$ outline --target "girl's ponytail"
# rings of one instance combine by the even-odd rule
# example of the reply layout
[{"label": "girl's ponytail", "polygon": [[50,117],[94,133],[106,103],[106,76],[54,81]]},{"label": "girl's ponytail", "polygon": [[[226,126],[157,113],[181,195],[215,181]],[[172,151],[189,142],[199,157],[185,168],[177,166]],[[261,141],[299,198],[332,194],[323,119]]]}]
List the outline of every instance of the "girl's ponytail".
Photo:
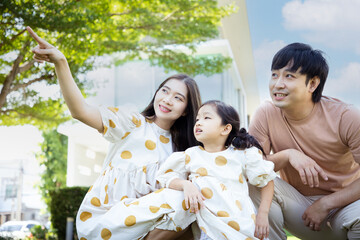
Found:
[{"label": "girl's ponytail", "polygon": [[255,138],[249,134],[248,133],[245,128],[241,128],[233,139],[232,141],[232,145],[236,148],[243,149],[249,148],[254,146],[261,150],[264,155],[265,155],[263,148],[261,146]]}]

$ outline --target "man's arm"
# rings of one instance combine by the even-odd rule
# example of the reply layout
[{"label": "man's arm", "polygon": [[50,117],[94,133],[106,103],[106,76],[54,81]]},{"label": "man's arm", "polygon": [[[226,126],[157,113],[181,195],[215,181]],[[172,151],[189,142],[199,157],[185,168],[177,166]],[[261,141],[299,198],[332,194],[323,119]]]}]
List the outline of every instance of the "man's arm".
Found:
[{"label": "man's arm", "polygon": [[319,175],[325,180],[329,180],[326,174],[320,166],[312,159],[303,153],[297,150],[293,149],[287,149],[282,151],[281,151],[274,154],[270,154],[266,156],[267,160],[271,161],[275,164],[274,170],[277,171],[285,167],[289,163],[297,170],[304,185],[308,185],[311,187],[319,187]]},{"label": "man's arm", "polygon": [[320,225],[325,218],[332,209],[339,208],[343,207],[355,201],[360,199],[360,179],[358,179],[352,183],[348,186],[338,191],[323,197],[314,202],[311,206],[307,208],[302,217],[304,221],[305,225],[316,231],[320,231]]}]

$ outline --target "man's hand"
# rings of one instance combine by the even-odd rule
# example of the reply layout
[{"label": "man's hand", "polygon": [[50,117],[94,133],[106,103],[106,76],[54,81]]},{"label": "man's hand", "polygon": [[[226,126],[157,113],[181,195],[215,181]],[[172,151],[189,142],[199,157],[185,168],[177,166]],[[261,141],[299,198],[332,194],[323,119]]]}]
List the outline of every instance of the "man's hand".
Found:
[{"label": "man's hand", "polygon": [[309,185],[311,187],[318,187],[319,185],[319,174],[324,180],[328,180],[328,178],[326,174],[323,170],[315,161],[299,151],[294,149],[288,149],[288,155],[289,163],[298,171],[302,181],[305,185]]},{"label": "man's hand", "polygon": [[307,208],[302,217],[304,221],[305,226],[307,226],[311,229],[315,231],[321,231],[320,226],[324,219],[326,218],[330,211],[323,202],[320,198]]}]

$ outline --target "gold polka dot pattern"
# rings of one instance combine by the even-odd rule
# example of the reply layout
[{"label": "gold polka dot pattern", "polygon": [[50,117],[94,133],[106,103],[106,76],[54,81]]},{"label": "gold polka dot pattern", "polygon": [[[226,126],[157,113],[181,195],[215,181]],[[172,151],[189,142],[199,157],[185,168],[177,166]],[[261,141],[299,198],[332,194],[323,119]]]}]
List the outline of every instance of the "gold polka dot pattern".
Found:
[{"label": "gold polka dot pattern", "polygon": [[90,218],[92,217],[92,213],[85,211],[81,213],[80,216],[80,220],[84,222]]},{"label": "gold polka dot pattern", "polygon": [[133,116],[132,118],[132,122],[134,123],[137,128],[141,126],[141,119],[137,119],[137,118]]},{"label": "gold polka dot pattern", "polygon": [[229,217],[230,216],[228,212],[224,211],[218,211],[217,214],[219,217]]},{"label": "gold polka dot pattern", "polygon": [[127,217],[124,222],[126,226],[130,227],[131,226],[135,225],[136,223],[136,217],[133,215],[131,215]]},{"label": "gold polka dot pattern", "polygon": [[149,208],[152,213],[154,213],[158,212],[160,208],[155,206],[150,206]]},{"label": "gold polka dot pattern", "polygon": [[237,231],[241,230],[240,229],[240,228],[239,224],[235,221],[230,221],[229,220],[228,225]]},{"label": "gold polka dot pattern", "polygon": [[119,108],[115,107],[108,107],[108,109],[112,111],[114,113],[118,112],[119,110]]},{"label": "gold polka dot pattern", "polygon": [[217,156],[215,159],[215,161],[216,165],[221,166],[223,166],[227,164],[227,159],[223,156]]},{"label": "gold polka dot pattern", "polygon": [[242,173],[240,173],[239,178],[239,182],[242,183],[244,182],[243,178]]},{"label": "gold polka dot pattern", "polygon": [[206,188],[202,188],[201,191],[202,194],[205,198],[210,199],[211,199],[213,195],[213,191],[209,188],[205,187]]},{"label": "gold polka dot pattern", "polygon": [[191,159],[189,155],[186,154],[185,159],[185,164],[188,164],[189,163]]},{"label": "gold polka dot pattern", "polygon": [[165,144],[169,143],[170,139],[162,135],[160,135],[160,137],[159,137],[161,142]]},{"label": "gold polka dot pattern", "polygon": [[112,234],[110,230],[106,228],[103,228],[101,232],[101,237],[102,239],[107,240],[111,238]]},{"label": "gold polka dot pattern", "polygon": [[151,140],[147,140],[145,143],[145,147],[149,150],[154,150],[156,147],[156,143]]},{"label": "gold polka dot pattern", "polygon": [[198,169],[197,169],[196,173],[197,173],[201,176],[207,176],[208,174],[207,169],[202,167]]},{"label": "gold polka dot pattern", "polygon": [[116,126],[114,122],[110,119],[109,121],[109,125],[111,128],[115,128]]},{"label": "gold polka dot pattern", "polygon": [[91,199],[91,203],[93,206],[100,207],[101,205],[100,199],[96,197],[94,197]]},{"label": "gold polka dot pattern", "polygon": [[123,151],[121,154],[121,158],[125,159],[129,159],[132,158],[132,155],[130,151]]},{"label": "gold polka dot pattern", "polygon": [[121,137],[122,140],[126,138],[130,133],[131,132],[126,132],[122,138]]}]

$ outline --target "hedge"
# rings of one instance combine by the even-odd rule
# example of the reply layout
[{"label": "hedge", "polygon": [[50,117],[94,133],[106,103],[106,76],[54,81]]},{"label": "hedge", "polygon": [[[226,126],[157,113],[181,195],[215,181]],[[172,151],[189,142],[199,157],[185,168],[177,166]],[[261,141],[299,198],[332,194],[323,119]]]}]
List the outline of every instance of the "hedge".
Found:
[{"label": "hedge", "polygon": [[50,205],[51,220],[52,226],[57,232],[58,239],[65,239],[66,231],[67,217],[72,217],[74,220],[73,234],[74,238],[72,239],[77,239],[76,229],[76,225],[75,223],[77,212],[86,193],[87,193],[88,189],[87,187],[67,187],[63,188],[50,191],[51,202]]}]

